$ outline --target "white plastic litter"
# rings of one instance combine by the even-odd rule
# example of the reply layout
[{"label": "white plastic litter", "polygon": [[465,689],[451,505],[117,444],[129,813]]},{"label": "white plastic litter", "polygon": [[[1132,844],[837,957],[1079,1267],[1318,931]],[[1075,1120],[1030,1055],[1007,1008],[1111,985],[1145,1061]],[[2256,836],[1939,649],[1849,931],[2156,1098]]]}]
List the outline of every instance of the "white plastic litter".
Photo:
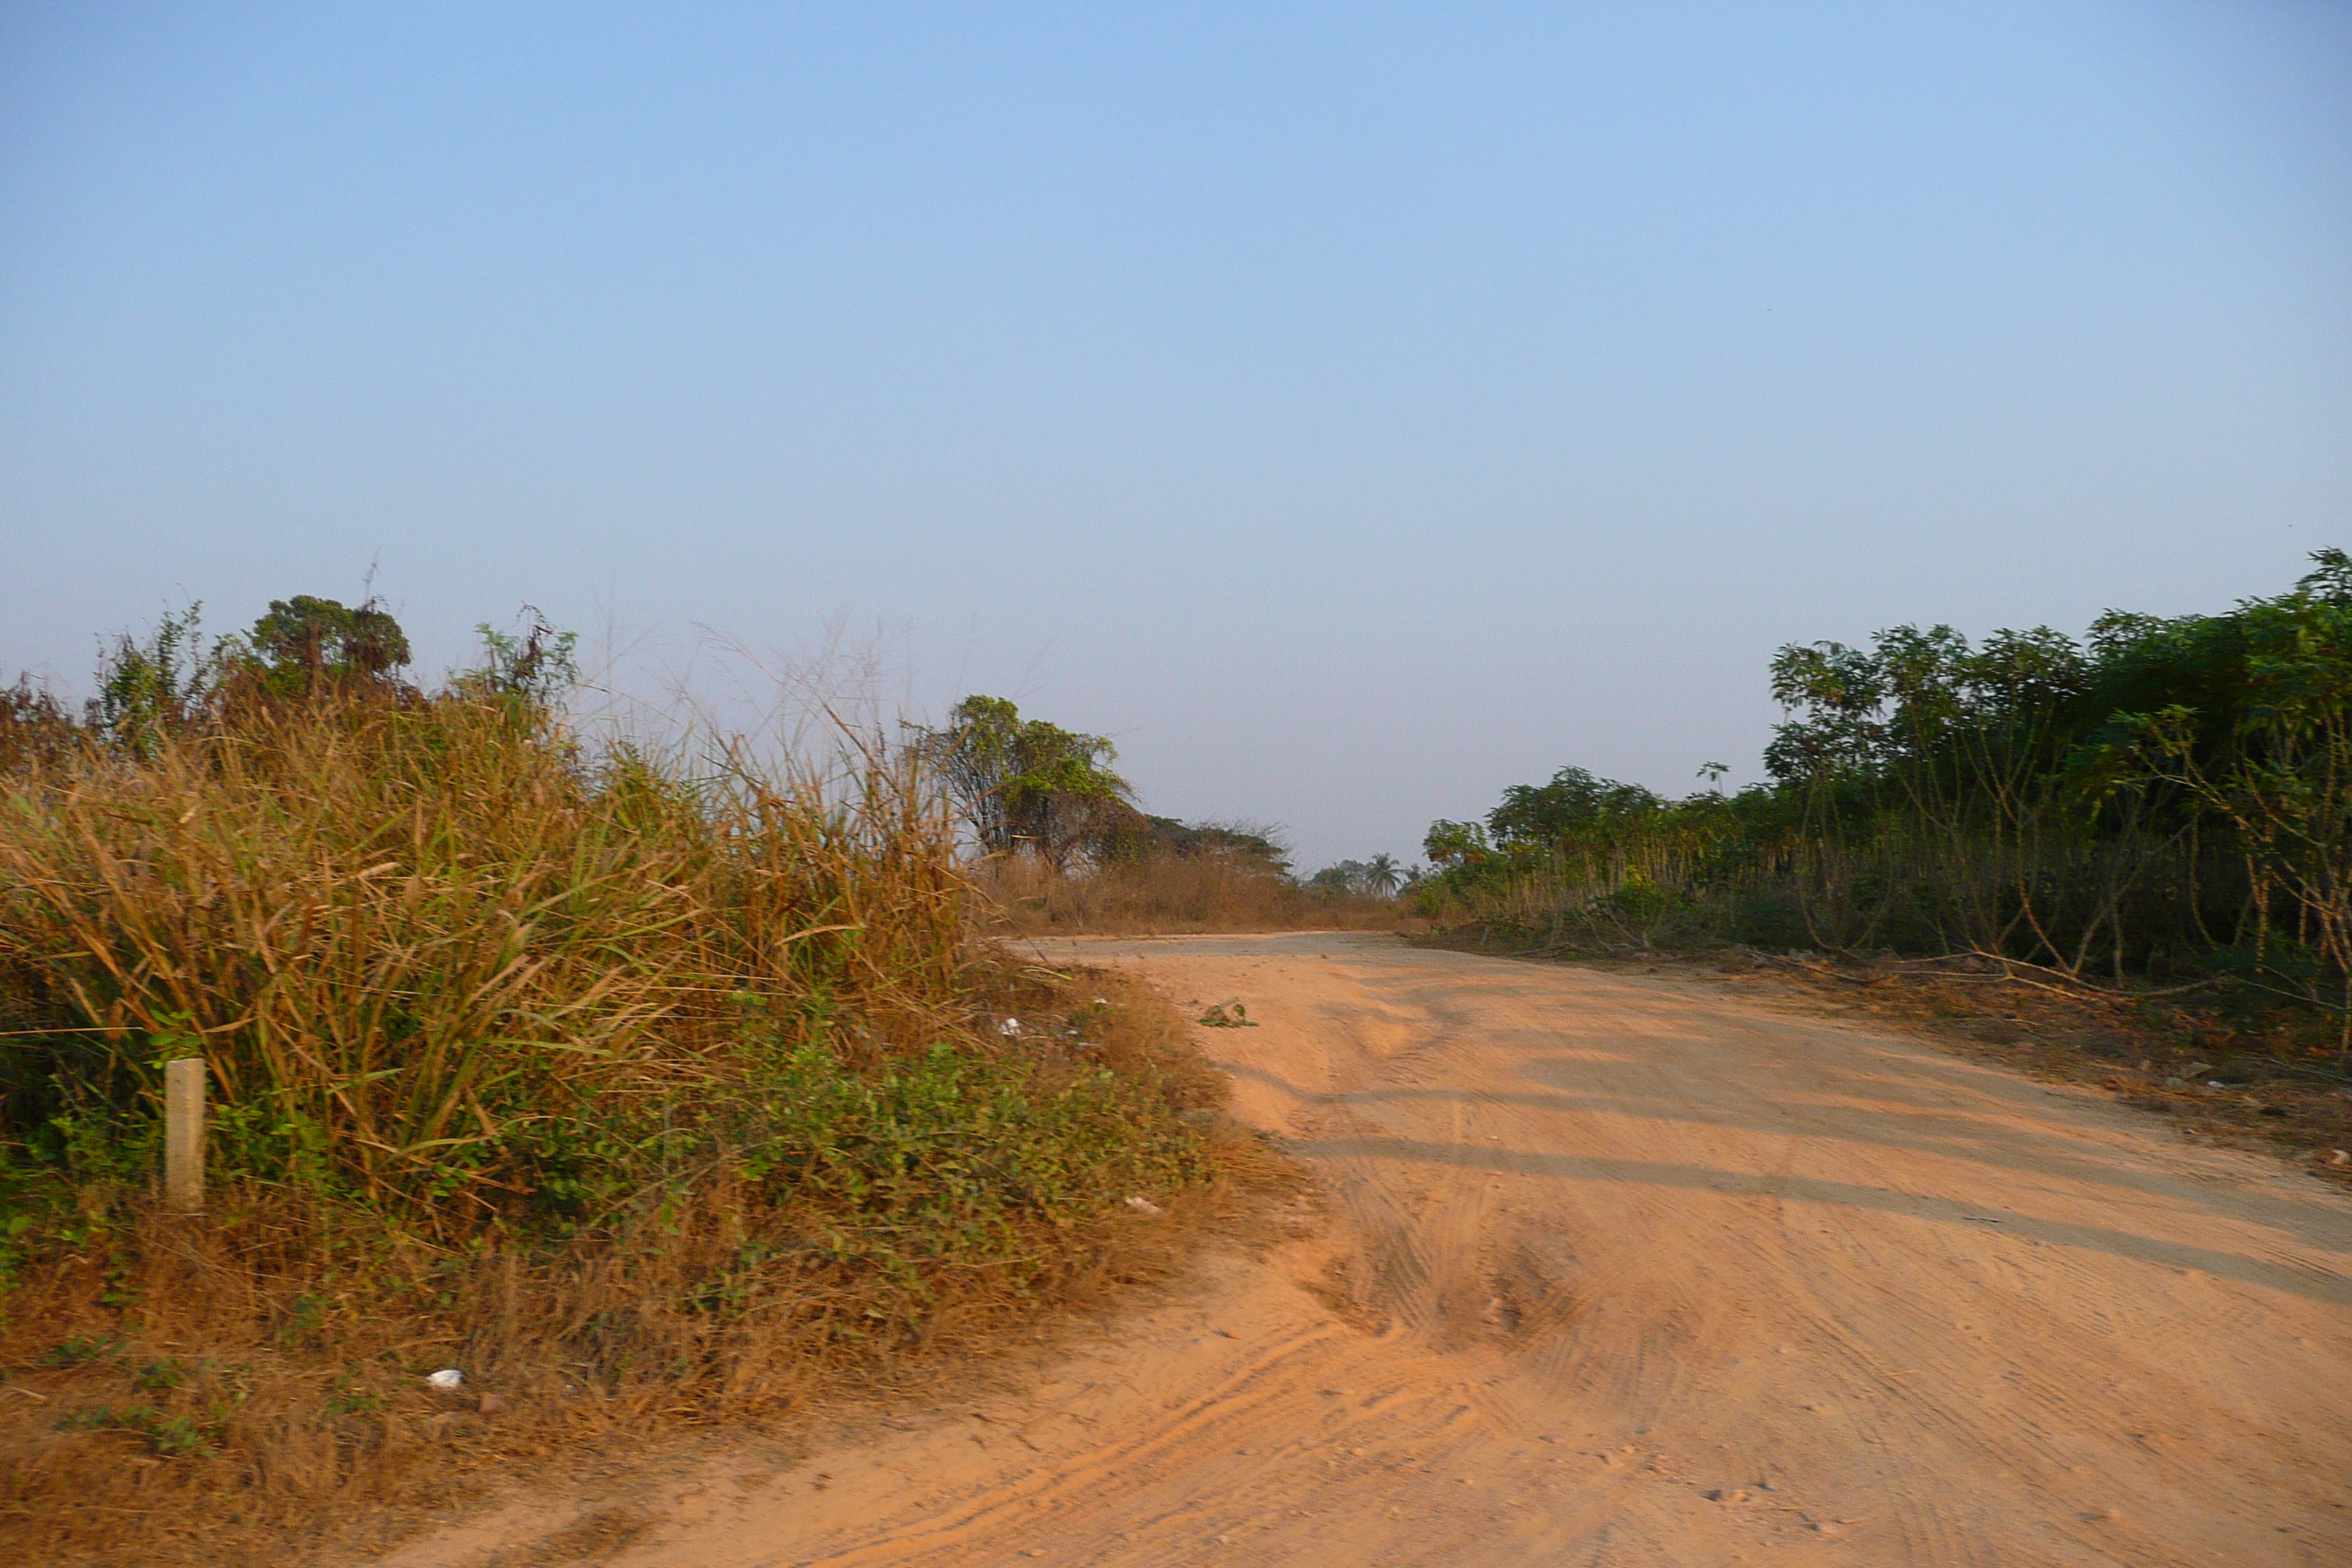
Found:
[{"label": "white plastic litter", "polygon": [[436,1371],[427,1375],[425,1380],[431,1388],[443,1391],[455,1390],[462,1385],[464,1379],[462,1372],[457,1369],[448,1368]]},{"label": "white plastic litter", "polygon": [[1022,1026],[1017,1018],[1008,1017],[1002,1022],[999,1026],[1000,1035],[1010,1037],[1019,1036],[1022,1032]]},{"label": "white plastic litter", "polygon": [[1131,1195],[1125,1200],[1127,1205],[1139,1213],[1148,1215],[1157,1215],[1161,1213],[1160,1206],[1141,1195]]}]

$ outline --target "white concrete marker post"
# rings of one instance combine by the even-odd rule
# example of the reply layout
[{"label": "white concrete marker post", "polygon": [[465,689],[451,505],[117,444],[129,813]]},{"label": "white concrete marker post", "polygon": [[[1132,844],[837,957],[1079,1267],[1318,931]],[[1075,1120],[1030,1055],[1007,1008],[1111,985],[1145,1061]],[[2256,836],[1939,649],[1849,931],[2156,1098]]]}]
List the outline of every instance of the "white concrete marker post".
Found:
[{"label": "white concrete marker post", "polygon": [[165,1105],[166,1120],[165,1184],[168,1205],[175,1211],[196,1212],[204,1206],[205,1064],[200,1057],[171,1060],[165,1064]]}]

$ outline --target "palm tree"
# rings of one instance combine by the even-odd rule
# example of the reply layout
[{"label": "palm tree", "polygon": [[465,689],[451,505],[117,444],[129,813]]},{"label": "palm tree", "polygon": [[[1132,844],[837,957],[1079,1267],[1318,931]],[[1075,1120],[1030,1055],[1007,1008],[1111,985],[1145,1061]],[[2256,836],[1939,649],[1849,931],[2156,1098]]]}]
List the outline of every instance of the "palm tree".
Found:
[{"label": "palm tree", "polygon": [[1368,889],[1382,897],[1393,896],[1403,882],[1402,873],[1393,856],[1386,853],[1374,855],[1365,866],[1362,879]]}]

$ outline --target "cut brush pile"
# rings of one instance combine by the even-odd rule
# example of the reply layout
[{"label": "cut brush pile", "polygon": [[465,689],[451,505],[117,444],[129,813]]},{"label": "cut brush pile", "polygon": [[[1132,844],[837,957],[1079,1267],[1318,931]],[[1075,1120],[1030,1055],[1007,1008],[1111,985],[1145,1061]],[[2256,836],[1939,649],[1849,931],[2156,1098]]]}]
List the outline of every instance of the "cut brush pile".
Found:
[{"label": "cut brush pile", "polygon": [[[1216,1162],[1196,1118],[1217,1088],[1140,994],[1080,994],[968,945],[952,824],[906,757],[868,760],[829,778],[779,774],[731,752],[710,766],[571,739],[535,704],[461,684],[437,695],[370,686],[219,704],[203,720],[129,746],[89,736],[19,752],[0,784],[0,1510],[9,1538],[45,1560],[201,1552],[319,1521],[330,1505],[457,1486],[467,1456],[528,1451],[620,1421],[759,1415],[847,1373],[997,1330],[1119,1264],[1143,1208],[1209,1182]],[[202,1055],[213,1081],[210,1203],[200,1220],[163,1215],[153,1199],[163,1063]],[[445,1366],[466,1375],[456,1392],[423,1382]]]}]

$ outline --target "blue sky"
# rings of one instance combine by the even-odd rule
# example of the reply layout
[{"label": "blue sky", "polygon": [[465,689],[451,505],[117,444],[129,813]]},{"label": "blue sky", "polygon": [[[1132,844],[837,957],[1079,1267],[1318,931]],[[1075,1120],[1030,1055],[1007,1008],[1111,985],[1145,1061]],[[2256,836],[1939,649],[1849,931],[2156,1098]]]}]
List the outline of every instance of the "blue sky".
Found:
[{"label": "blue sky", "polygon": [[2105,606],[2183,612],[2284,586],[2308,550],[2352,536],[2352,6],[2284,4],[960,6],[236,5],[12,6],[0,31],[0,667],[85,683],[95,637],[195,598],[224,630],[288,594],[383,595],[437,668],[526,600],[617,651],[616,682],[648,694],[688,667],[708,630],[791,659],[836,637],[873,648],[917,710],[988,690],[1071,727],[1107,732],[1155,810],[1286,823],[1307,862],[1416,847],[1422,828],[1570,762],[1678,792],[1710,758],[1749,778],[1772,720],[1763,667],[1776,645],[1916,621],[2080,627]]}]

